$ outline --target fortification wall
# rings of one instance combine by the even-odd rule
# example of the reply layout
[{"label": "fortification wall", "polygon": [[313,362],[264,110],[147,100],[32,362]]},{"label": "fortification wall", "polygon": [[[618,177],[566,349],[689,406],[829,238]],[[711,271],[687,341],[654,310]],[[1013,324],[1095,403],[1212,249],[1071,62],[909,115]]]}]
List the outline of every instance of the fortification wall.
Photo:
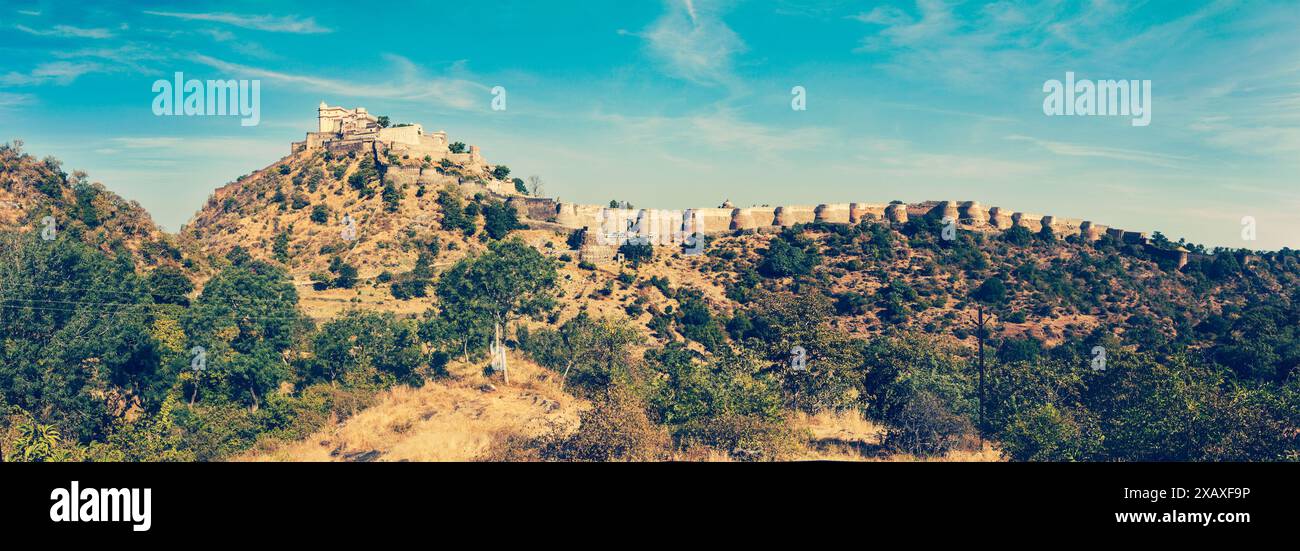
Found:
[{"label": "fortification wall", "polygon": [[422,172],[418,167],[408,167],[404,166],[398,167],[389,166],[385,173],[385,179],[397,185],[412,184],[417,184]]},{"label": "fortification wall", "polygon": [[816,217],[815,211],[816,207],[812,206],[780,206],[775,209],[775,224],[782,227],[790,227],[796,224],[804,224],[814,222]]},{"label": "fortification wall", "polygon": [[959,219],[962,223],[978,227],[985,226],[989,221],[989,214],[979,202],[973,201],[964,201],[959,206]]},{"label": "fortification wall", "polygon": [[[525,218],[538,221],[553,219],[553,225],[573,229],[587,228],[592,232],[605,232],[612,239],[639,237],[655,244],[677,244],[681,236],[693,233],[720,234],[735,231],[771,231],[806,223],[855,224],[867,221],[878,221],[893,225],[904,224],[915,217],[952,218],[971,230],[1004,231],[1017,225],[1036,233],[1049,226],[1057,238],[1076,236],[1091,243],[1107,236],[1123,243],[1151,247],[1148,234],[1107,227],[1084,220],[1023,212],[1011,212],[1001,207],[986,208],[976,201],[930,201],[912,204],[848,203],[737,208],[726,207],[689,209],[684,211],[647,209],[634,210],[610,209],[597,205],[579,205],[571,203],[555,203],[552,199],[515,196],[507,200]],[[1175,252],[1161,252],[1158,256],[1185,264],[1188,260]],[[592,256],[607,257],[609,251],[602,250]]]},{"label": "fortification wall", "polygon": [[603,207],[592,205],[578,205],[571,203],[559,203],[556,212],[556,223],[575,229],[600,227],[600,215]]},{"label": "fortification wall", "polygon": [[691,220],[696,220],[700,225],[699,229],[693,227],[690,229],[706,233],[723,233],[731,230],[734,208],[699,208],[697,209],[690,209],[685,213],[685,217]]},{"label": "fortification wall", "polygon": [[1023,227],[1034,233],[1040,232],[1042,228],[1042,215],[1020,212],[1017,212],[1011,215],[1012,225]]},{"label": "fortification wall", "polygon": [[1002,230],[1009,229],[1013,224],[1011,214],[1004,208],[995,206],[989,209],[989,224],[995,228]]},{"label": "fortification wall", "polygon": [[883,221],[888,204],[880,203],[850,203],[850,223],[858,223],[864,221]]},{"label": "fortification wall", "polygon": [[899,203],[893,203],[886,208],[885,215],[885,220],[893,224],[903,224],[908,222],[910,213],[907,205]]},{"label": "fortification wall", "polygon": [[543,221],[556,218],[558,206],[552,198],[534,197],[510,196],[506,201],[507,205],[514,207],[518,214],[522,217]]},{"label": "fortification wall", "polygon": [[762,228],[775,226],[775,207],[753,207],[751,208],[737,208],[733,213],[732,229],[741,230],[756,230]]},{"label": "fortification wall", "polygon": [[847,203],[841,203],[837,204],[823,204],[815,207],[814,213],[816,222],[847,224],[851,222],[851,204]]},{"label": "fortification wall", "polygon": [[408,126],[381,128],[378,132],[378,139],[385,142],[390,143],[402,144],[408,146],[418,146],[420,143],[420,139],[423,134],[423,130],[421,126],[417,124]]}]

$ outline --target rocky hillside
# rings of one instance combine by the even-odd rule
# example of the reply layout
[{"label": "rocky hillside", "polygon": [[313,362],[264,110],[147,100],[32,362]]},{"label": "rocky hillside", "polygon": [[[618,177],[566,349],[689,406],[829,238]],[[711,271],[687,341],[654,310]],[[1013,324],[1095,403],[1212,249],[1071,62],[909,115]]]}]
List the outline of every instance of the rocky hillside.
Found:
[{"label": "rocky hillside", "polygon": [[[481,210],[501,202],[491,190],[503,185],[476,168],[389,154],[383,150],[366,149],[337,154],[318,149],[297,152],[266,168],[240,178],[216,190],[203,207],[180,232],[181,241],[218,263],[237,248],[255,258],[282,264],[295,280],[308,313],[316,317],[329,317],[351,304],[412,315],[423,310],[429,304],[419,291],[405,301],[394,301],[388,285],[397,277],[412,272],[424,257],[421,278],[427,280],[435,266],[444,267],[483,245]],[[444,205],[453,205],[459,211],[455,221],[446,220]]]},{"label": "rocky hillside", "polygon": [[106,252],[125,251],[137,260],[137,268],[180,264],[183,255],[173,239],[158,228],[148,213],[137,202],[125,200],[97,182],[91,182],[85,172],[77,171],[69,174],[63,170],[61,162],[53,157],[39,159],[24,152],[20,140],[0,146],[0,229],[39,233],[52,227],[51,237],[70,236]]}]

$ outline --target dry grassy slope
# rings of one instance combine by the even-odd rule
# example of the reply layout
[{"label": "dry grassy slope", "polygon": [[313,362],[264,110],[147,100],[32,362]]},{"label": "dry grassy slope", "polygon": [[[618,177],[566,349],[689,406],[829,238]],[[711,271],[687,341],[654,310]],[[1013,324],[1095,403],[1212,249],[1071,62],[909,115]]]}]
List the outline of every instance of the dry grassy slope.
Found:
[{"label": "dry grassy slope", "polygon": [[[323,429],[304,441],[272,445],[233,458],[237,461],[469,461],[486,459],[494,442],[508,435],[539,436],[557,430],[564,434],[576,428],[579,414],[591,405],[560,390],[554,374],[517,355],[511,353],[512,384],[503,385],[499,377],[485,378],[480,366],[454,362],[449,366],[454,379],[427,383],[421,388],[398,387],[382,394],[376,403],[343,423]],[[956,450],[940,457],[922,458],[890,453],[881,444],[885,429],[853,412],[809,416],[796,413],[790,420],[791,427],[808,438],[790,460],[881,461],[1000,461],[1000,452],[989,443],[980,451]],[[731,461],[725,453],[715,452],[705,455],[682,455],[678,460]]]},{"label": "dry grassy slope", "polygon": [[[436,267],[445,268],[470,252],[485,248],[478,239],[439,229],[440,210],[436,202],[438,190],[447,187],[469,195],[469,186],[458,186],[455,174],[441,175],[430,169],[434,182],[424,185],[425,193],[419,197],[417,183],[398,186],[403,196],[395,210],[390,212],[382,199],[382,187],[376,183],[369,184],[375,193],[368,198],[348,184],[346,179],[358,170],[365,155],[339,156],[327,161],[322,151],[299,152],[216,190],[205,205],[181,231],[181,240],[211,257],[222,257],[237,245],[246,249],[255,259],[274,260],[273,244],[280,232],[288,234],[288,260],[285,264],[299,291],[303,310],[315,318],[327,318],[354,306],[412,315],[425,311],[431,300],[395,301],[385,285],[376,286],[374,280],[382,271],[399,274],[414,268],[419,249],[436,237],[442,244]],[[354,289],[312,290],[309,275],[314,272],[325,272],[334,255],[357,267],[361,283]],[[347,213],[355,222],[356,240],[344,240],[342,217]],[[314,206],[326,205],[330,213],[326,223],[317,223],[310,219]],[[307,203],[294,209],[294,197],[299,197]],[[315,174],[318,179],[313,192],[310,185]],[[398,161],[409,165],[419,160],[407,159]],[[282,173],[281,165],[289,167],[287,173]],[[277,191],[284,201],[276,201]]]},{"label": "dry grassy slope", "polygon": [[398,387],[382,394],[376,404],[339,425],[330,427],[303,441],[251,452],[235,459],[245,461],[465,461],[478,459],[486,453],[496,437],[512,434],[538,436],[556,427],[576,426],[578,413],[590,405],[559,390],[557,379],[552,373],[515,354],[510,354],[511,385],[504,385],[498,376],[490,380],[482,374],[482,366],[454,362],[448,366],[454,377],[450,380],[429,382],[421,388]]},{"label": "dry grassy slope", "polygon": [[[151,217],[138,203],[126,200],[97,183],[88,184],[95,190],[90,204],[97,215],[93,224],[86,224],[73,187],[74,182],[86,179],[84,173],[76,172],[64,178],[60,163],[52,158],[40,160],[8,145],[0,148],[0,230],[39,231],[44,227],[42,220],[45,216],[54,216],[56,230],[77,233],[81,241],[107,252],[121,246],[135,257],[139,268],[161,265],[176,265],[179,259],[174,239],[160,230]],[[53,195],[42,192],[39,186],[56,191]]]}]

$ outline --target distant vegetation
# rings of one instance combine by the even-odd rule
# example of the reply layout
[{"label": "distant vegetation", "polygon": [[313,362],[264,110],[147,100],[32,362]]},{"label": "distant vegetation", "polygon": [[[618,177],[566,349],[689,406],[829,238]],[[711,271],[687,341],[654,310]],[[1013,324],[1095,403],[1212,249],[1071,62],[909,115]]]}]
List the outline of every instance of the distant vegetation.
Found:
[{"label": "distant vegetation", "polygon": [[[444,383],[451,362],[487,367],[493,349],[523,353],[566,392],[586,401],[576,423],[530,435],[499,435],[487,458],[548,461],[701,459],[766,460],[800,458],[810,439],[795,420],[829,413],[862,416],[882,429],[878,452],[934,457],[991,443],[1008,459],[1019,461],[1300,461],[1300,254],[1290,250],[1262,253],[1178,244],[1198,253],[1183,269],[1109,236],[1093,243],[1019,228],[994,235],[963,231],[946,241],[936,220],[919,217],[905,224],[801,224],[778,233],[711,236],[704,255],[687,258],[670,247],[631,243],[620,246],[622,266],[557,260],[530,245],[516,210],[489,193],[462,195],[453,185],[417,195],[434,211],[426,235],[407,234],[400,250],[415,267],[378,274],[394,301],[426,298],[427,311],[407,317],[352,308],[317,323],[303,313],[287,266],[301,255],[319,255],[309,279],[317,292],[357,294],[369,284],[362,250],[332,242],[306,249],[293,232],[324,232],[336,214],[322,203],[254,239],[207,256],[175,247],[115,196],[51,160],[37,161],[8,146],[0,151],[7,172],[20,173],[43,208],[0,232],[0,453],[5,461],[214,461],[278,443],[303,440],[372,406],[380,390]],[[266,170],[277,186],[211,199],[207,213],[234,218],[297,210],[297,184],[322,186],[306,200],[331,192],[372,198],[384,213],[400,212],[408,190],[385,180],[381,166],[364,157],[345,166]],[[67,221],[55,239],[40,238],[40,214],[58,211]],[[580,249],[585,235],[549,233],[554,244]],[[464,252],[438,267],[439,254],[457,247]],[[1176,246],[1161,234],[1156,246]]]}]

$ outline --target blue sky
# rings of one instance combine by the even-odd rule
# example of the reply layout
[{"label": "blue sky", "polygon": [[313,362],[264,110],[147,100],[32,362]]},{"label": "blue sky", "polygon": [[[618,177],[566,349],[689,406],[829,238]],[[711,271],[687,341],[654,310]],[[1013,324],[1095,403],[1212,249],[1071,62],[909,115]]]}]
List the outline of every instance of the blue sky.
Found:
[{"label": "blue sky", "polygon": [[[0,139],[22,138],[35,155],[53,155],[147,208],[166,229],[176,231],[219,185],[280,159],[315,123],[316,104],[359,106],[481,146],[489,162],[508,164],[519,176],[542,175],[546,194],[581,203],[618,199],[660,208],[713,206],[728,198],[736,205],[940,199],[964,200],[1166,234],[1212,245],[1258,248],[1300,247],[1300,4],[1296,2],[961,2],[947,1],[851,2],[834,0],[557,2],[427,2],[396,9],[386,4],[311,2],[58,3],[0,2]],[[243,128],[234,117],[154,117],[152,83],[178,71],[197,79],[261,79],[261,125]],[[1128,117],[1048,117],[1042,112],[1044,81],[1064,78],[1068,70],[1082,79],[1152,80],[1152,124],[1135,128]],[[1258,241],[1241,240],[1243,216],[1256,218]],[[490,109],[494,85],[507,89],[507,110]],[[792,87],[807,90],[807,110],[791,110]]]}]

